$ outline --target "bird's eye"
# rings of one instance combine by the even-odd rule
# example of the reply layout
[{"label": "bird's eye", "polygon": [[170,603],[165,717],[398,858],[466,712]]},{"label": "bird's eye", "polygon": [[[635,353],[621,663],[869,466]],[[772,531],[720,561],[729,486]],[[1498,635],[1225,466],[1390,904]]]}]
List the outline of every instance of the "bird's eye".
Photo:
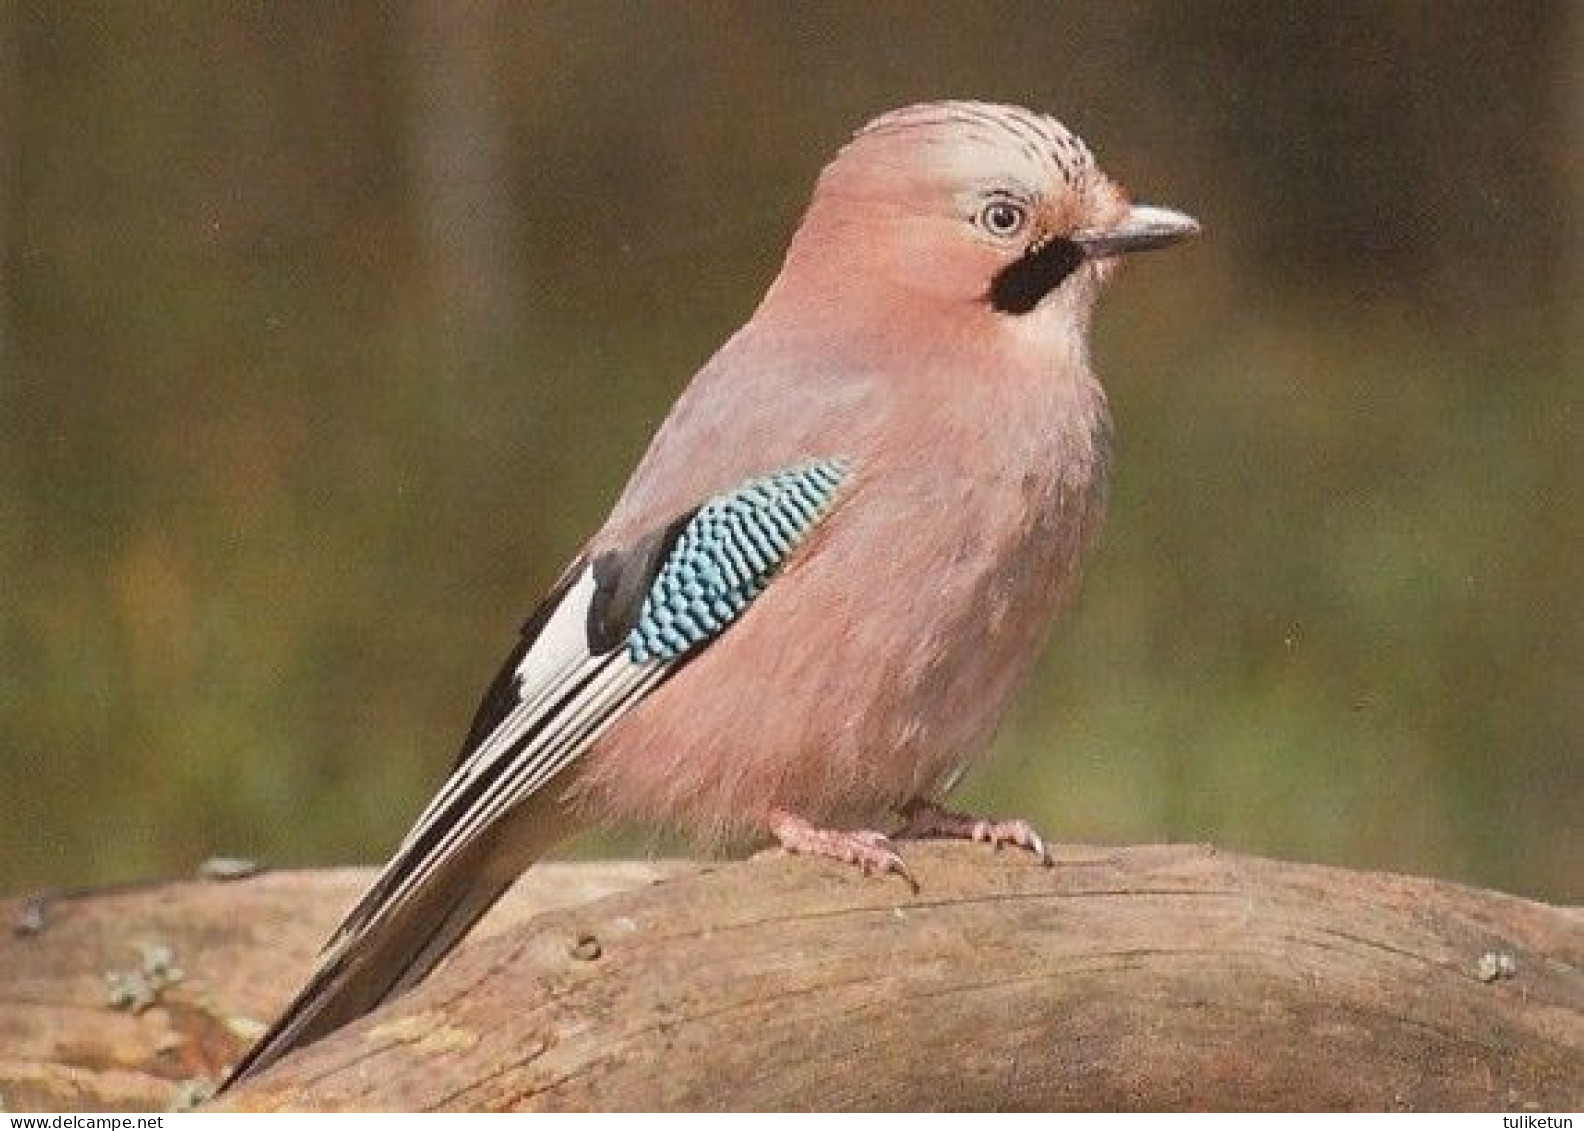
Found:
[{"label": "bird's eye", "polygon": [[979,214],[979,223],[989,233],[1002,239],[1015,235],[1022,230],[1027,221],[1027,212],[1021,205],[1005,200],[997,200],[986,204]]}]

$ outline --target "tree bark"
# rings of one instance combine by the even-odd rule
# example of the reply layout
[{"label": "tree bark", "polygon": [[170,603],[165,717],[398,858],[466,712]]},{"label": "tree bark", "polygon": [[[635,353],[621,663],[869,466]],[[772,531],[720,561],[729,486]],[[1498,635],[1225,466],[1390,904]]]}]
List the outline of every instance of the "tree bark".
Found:
[{"label": "tree bark", "polygon": [[[1584,1105],[1584,914],[1437,881],[1266,861],[1189,847],[1057,850],[1057,867],[1042,870],[1027,855],[962,845],[909,845],[921,893],[832,864],[768,854],[740,864],[547,864],[534,869],[455,957],[418,989],[278,1065],[225,1098],[237,1109],[1435,1109],[1568,1110]],[[168,1107],[189,1078],[217,1075],[307,973],[314,952],[367,873],[276,874],[228,884],[180,884],[59,902],[39,922],[19,900],[0,907],[27,930],[0,943],[0,1096],[11,1110]],[[123,1007],[111,1008],[105,974],[122,970],[113,988]]]}]

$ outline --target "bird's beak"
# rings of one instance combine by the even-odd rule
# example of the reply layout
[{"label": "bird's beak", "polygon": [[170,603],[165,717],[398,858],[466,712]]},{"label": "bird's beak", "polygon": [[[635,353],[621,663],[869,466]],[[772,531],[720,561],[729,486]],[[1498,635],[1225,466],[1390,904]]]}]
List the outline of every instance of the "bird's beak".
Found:
[{"label": "bird's beak", "polygon": [[1069,237],[1091,259],[1106,258],[1128,253],[1165,247],[1199,234],[1201,227],[1197,220],[1181,212],[1165,208],[1135,204],[1118,224],[1102,229],[1079,230]]}]

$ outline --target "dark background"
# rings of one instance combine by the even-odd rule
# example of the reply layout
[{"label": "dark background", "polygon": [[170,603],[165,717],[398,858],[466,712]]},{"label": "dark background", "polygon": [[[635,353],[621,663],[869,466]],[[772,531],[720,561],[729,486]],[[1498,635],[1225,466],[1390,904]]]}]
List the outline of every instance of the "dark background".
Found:
[{"label": "dark background", "polygon": [[[1273,854],[1452,877],[1559,900],[1584,898],[1580,429],[1584,7],[1578,4],[922,3],[0,3],[0,890],[180,873],[217,851],[293,865],[375,859],[391,847],[438,779],[521,617],[600,518],[683,380],[756,304],[822,162],[863,119],[900,103],[951,95],[1017,101],[1061,116],[1137,196],[1199,214],[1205,239],[1131,265],[1099,314],[1095,354],[1118,418],[1118,460],[1109,530],[1081,598],[965,801],[1030,817],[1060,840],[1193,840]],[[574,851],[632,851],[640,839],[583,841]]]}]

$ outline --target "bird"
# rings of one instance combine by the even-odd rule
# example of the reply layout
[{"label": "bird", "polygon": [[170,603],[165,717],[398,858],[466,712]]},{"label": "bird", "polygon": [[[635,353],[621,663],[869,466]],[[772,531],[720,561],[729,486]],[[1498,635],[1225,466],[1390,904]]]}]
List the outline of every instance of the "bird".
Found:
[{"label": "bird", "polygon": [[308,983],[222,1082],[222,1091],[423,980],[526,868],[566,837],[589,827],[628,823],[682,831],[707,850],[757,840],[915,884],[896,842],[909,837],[953,837],[1021,847],[1049,862],[1044,840],[1027,821],[977,818],[945,807],[944,796],[984,751],[1073,589],[1104,512],[1111,427],[1106,397],[1092,371],[1087,337],[1096,298],[1124,255],[1173,244],[1200,231],[1186,213],[1132,202],[1079,137],[1051,116],[1016,106],[956,99],[892,109],[859,128],[823,169],[777,274],[750,318],[694,376],[673,405],[607,516],[533,613],[479,706],[454,768],[326,946]]}]

